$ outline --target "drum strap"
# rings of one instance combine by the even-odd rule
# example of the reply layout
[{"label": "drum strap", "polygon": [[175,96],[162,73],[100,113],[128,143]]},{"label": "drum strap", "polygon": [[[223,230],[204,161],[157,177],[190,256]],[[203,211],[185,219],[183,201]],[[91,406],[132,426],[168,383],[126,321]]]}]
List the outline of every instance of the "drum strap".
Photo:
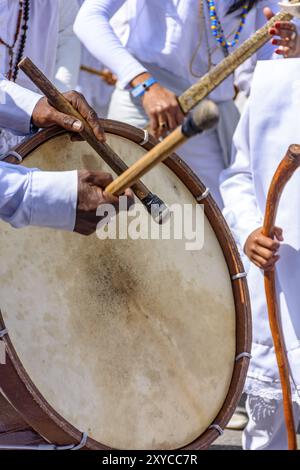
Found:
[{"label": "drum strap", "polygon": [[6,445],[0,446],[0,450],[34,450],[41,451],[46,450],[44,451],[55,450],[59,451],[62,450],[79,450],[85,446],[87,441],[88,437],[87,433],[83,433],[82,438],[80,443],[76,445],[76,444],[61,446],[53,445],[49,444],[45,444],[34,446],[30,446]]}]

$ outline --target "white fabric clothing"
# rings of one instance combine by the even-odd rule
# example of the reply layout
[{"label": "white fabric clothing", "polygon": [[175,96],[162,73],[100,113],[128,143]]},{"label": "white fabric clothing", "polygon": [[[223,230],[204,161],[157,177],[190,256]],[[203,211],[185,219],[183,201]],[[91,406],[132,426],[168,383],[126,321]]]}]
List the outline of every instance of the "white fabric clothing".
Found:
[{"label": "white fabric clothing", "polygon": [[[248,423],[243,433],[242,440],[244,450],[288,450],[286,429],[282,401],[268,399],[264,399],[261,397],[251,395],[247,397],[246,404],[246,409],[249,419]],[[300,406],[293,402],[294,415],[296,430],[300,422]]]},{"label": "white fabric clothing", "polygon": [[[225,103],[219,104],[221,119],[218,130],[207,131],[201,135],[194,137],[178,149],[176,153],[183,158],[190,167],[210,190],[219,207],[223,206],[222,200],[219,189],[219,176],[226,166],[225,162],[222,155],[229,155],[231,147],[231,140],[229,136],[233,136],[234,130],[238,122],[239,114],[232,101]],[[132,125],[143,129],[149,121],[140,103],[139,99],[134,99],[129,91],[120,89],[118,86],[113,93],[108,112],[108,118],[125,122]]]},{"label": "white fabric clothing", "polygon": [[[212,54],[212,60],[215,65],[224,58],[224,54],[211,33],[208,6],[204,1],[205,17],[205,32],[200,17],[199,0],[167,0],[163,3],[159,0],[126,0],[129,30],[119,39],[109,24],[109,19],[124,4],[124,0],[86,0],[81,8],[74,26],[75,32],[92,54],[108,66],[119,78],[118,86],[113,94],[108,114],[108,118],[121,120],[140,127],[144,127],[148,120],[140,103],[140,99],[133,99],[126,88],[131,79],[146,70],[158,80],[161,85],[171,90],[179,96],[202,76],[208,69],[208,47]],[[191,140],[177,152],[210,189],[219,206],[223,207],[219,189],[219,174],[230,163],[232,137],[239,118],[238,112],[232,101],[234,95],[233,78],[231,77],[220,85],[210,96],[220,105],[221,119],[217,131],[208,132]],[[249,13],[245,27],[241,36],[241,42],[266,22],[262,10],[266,4],[277,10],[278,6],[276,1],[260,1],[257,6]],[[225,15],[232,4],[232,0],[216,1],[217,10],[226,34],[237,31],[241,10],[232,15]],[[190,62],[199,42],[202,33],[203,42],[192,66],[197,78],[190,73]],[[274,48],[269,44],[257,54],[270,58]]]},{"label": "white fabric clothing", "polygon": [[[28,56],[57,87],[61,91],[67,91],[76,88],[78,79],[80,56],[80,44],[73,32],[73,25],[78,9],[77,0],[35,0],[30,2],[30,7],[28,27],[24,52],[24,56]],[[9,44],[13,43],[16,28],[19,9],[19,0],[0,0],[0,37]],[[0,155],[19,143],[23,139],[17,137],[6,131],[2,131],[0,138]],[[4,45],[0,45],[0,72],[4,75],[9,71],[9,59],[8,50]],[[38,91],[33,83],[23,72],[19,71],[16,83],[33,91]],[[14,49],[16,60],[16,55],[19,48],[21,33]]]},{"label": "white fabric clothing", "polygon": [[75,223],[77,199],[77,180],[78,176],[77,171],[63,172],[46,172],[35,169],[28,169],[20,165],[12,165],[4,162],[0,162],[0,218],[11,225],[16,228],[21,228],[30,225],[73,231]]},{"label": "white fabric clothing", "polygon": [[[20,165],[13,165],[0,161],[0,218],[17,228],[33,225],[43,226],[73,231],[75,223],[77,200],[77,171],[65,172],[42,172],[36,169],[28,169]],[[0,75],[0,126],[21,134],[29,134],[31,114],[41,96],[31,91],[25,89],[14,83],[10,82]]]},{"label": "white fabric clothing", "polygon": [[37,103],[41,99],[41,95],[35,93],[7,80],[0,73],[0,128],[7,129],[13,129],[20,135],[25,135],[30,133],[30,121],[33,110]]},{"label": "white fabric clothing", "polygon": [[[290,144],[295,143],[300,144],[300,122],[299,118],[300,94],[300,59],[289,59],[282,61],[263,61],[258,63],[254,77],[251,95],[244,114],[241,119],[234,140],[234,154],[232,166],[223,173],[222,178],[221,190],[225,206],[224,214],[242,251],[249,235],[256,229],[262,226],[268,190],[273,176],[280,162],[284,156]],[[300,171],[297,171],[287,185],[281,198],[276,224],[284,229],[284,240],[280,249],[280,259],[276,267],[278,300],[280,308],[282,325],[290,365],[293,387],[293,400],[300,405],[300,288]],[[249,270],[248,281],[252,305],[253,333],[252,358],[246,384],[246,393],[270,399],[280,400],[282,396],[277,365],[269,326],[264,288],[263,273],[255,265],[248,262],[243,256]]]},{"label": "white fabric clothing", "polygon": [[[77,0],[35,0],[30,2],[30,8],[28,28],[24,52],[24,56],[28,56],[61,91],[67,91],[75,88],[77,84],[80,58],[80,44],[73,32],[73,24],[79,7]],[[12,45],[16,28],[19,8],[19,0],[0,0],[0,21],[1,37],[8,43]],[[4,76],[8,71],[8,65],[9,61],[8,50],[5,46],[0,45],[0,71]],[[17,83],[24,87],[34,91],[38,91],[28,77],[20,71],[18,75]],[[13,51],[17,52],[21,35]]]},{"label": "white fabric clothing", "polygon": [[[174,74],[186,82],[185,89],[200,79],[193,76],[189,71],[191,59],[199,43],[201,32],[201,24],[199,6],[199,0],[131,0],[127,0],[128,21],[129,27],[128,32],[120,40],[114,33],[109,23],[110,19],[126,0],[86,0],[80,10],[74,26],[74,31],[93,55],[115,72],[119,79],[121,88],[125,88],[134,77],[146,70],[144,63],[153,64]],[[224,57],[223,53],[211,33],[208,6],[205,0],[205,17],[208,42],[205,34],[193,68],[199,78],[208,71],[208,47],[212,54],[212,60],[214,64],[220,62]],[[255,8],[249,13],[246,24],[241,35],[241,42],[247,38],[257,29],[266,23],[262,10],[264,6],[271,6],[274,11],[278,11],[278,0],[261,0]],[[232,4],[232,0],[216,0],[217,11],[226,35],[234,34],[238,28],[241,10],[228,16],[226,13]],[[233,78],[231,77],[218,87],[211,97],[217,101],[226,101],[233,98]],[[273,47],[269,44],[258,52],[257,57],[262,58],[269,58],[273,52]]]},{"label": "white fabric clothing", "polygon": [[[100,117],[106,118],[107,116],[108,108],[111,97],[114,90],[114,86],[108,84],[100,77],[86,71],[81,70],[79,74],[79,78],[77,90],[83,94],[88,102],[95,110]],[[127,4],[125,3],[110,21],[111,26],[118,35],[118,37],[122,37],[126,33],[128,16],[127,11]],[[106,67],[102,63],[94,57],[93,57],[82,43],[81,52],[81,64],[99,71]],[[84,2],[86,0],[79,0],[80,7]]]}]

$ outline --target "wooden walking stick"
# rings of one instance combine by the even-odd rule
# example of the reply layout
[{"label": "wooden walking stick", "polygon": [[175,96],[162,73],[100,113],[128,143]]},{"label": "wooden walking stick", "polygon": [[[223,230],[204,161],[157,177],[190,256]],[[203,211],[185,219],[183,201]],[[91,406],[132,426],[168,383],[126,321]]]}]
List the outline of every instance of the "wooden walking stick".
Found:
[{"label": "wooden walking stick", "polygon": [[[26,57],[17,66],[27,75],[36,86],[47,98],[50,104],[61,112],[73,116],[81,121],[84,125],[84,129],[80,134],[109,166],[118,175],[122,174],[128,167],[123,161],[113,150],[108,144],[98,141],[94,134],[92,129],[88,123],[64,96],[53,85],[30,59]],[[137,180],[135,184],[132,188],[136,195],[156,222],[161,223],[168,218],[169,210],[163,201],[156,195],[151,192],[142,182]]]},{"label": "wooden walking stick", "polygon": [[[277,301],[275,267],[273,269],[264,273],[265,290],[266,294],[270,327],[274,344],[275,351],[279,372],[283,396],[283,404],[287,433],[289,450],[297,450],[297,445],[295,425],[293,413],[293,408],[288,359],[285,346],[284,337],[281,325],[279,306]],[[300,165],[300,145],[291,145],[286,155],[280,164],[274,176],[268,193],[263,230],[264,235],[272,238],[274,229],[277,211],[282,193],[287,183]]]}]

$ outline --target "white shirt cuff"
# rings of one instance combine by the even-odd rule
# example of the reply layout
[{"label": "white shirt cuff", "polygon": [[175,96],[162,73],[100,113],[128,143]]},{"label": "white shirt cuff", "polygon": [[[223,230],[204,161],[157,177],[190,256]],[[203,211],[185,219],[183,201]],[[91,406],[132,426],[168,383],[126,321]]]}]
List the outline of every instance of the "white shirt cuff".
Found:
[{"label": "white shirt cuff", "polygon": [[3,123],[1,122],[2,127],[15,131],[19,135],[25,135],[30,134],[31,117],[34,109],[37,103],[42,97],[42,96],[27,89],[23,88],[16,84],[7,80],[1,80],[1,104],[5,104],[4,111],[4,117],[5,119]]},{"label": "white shirt cuff", "polygon": [[34,171],[32,174],[31,193],[32,205],[30,225],[40,226],[69,231],[73,231],[75,226],[78,191],[78,171],[62,172],[54,172]]}]

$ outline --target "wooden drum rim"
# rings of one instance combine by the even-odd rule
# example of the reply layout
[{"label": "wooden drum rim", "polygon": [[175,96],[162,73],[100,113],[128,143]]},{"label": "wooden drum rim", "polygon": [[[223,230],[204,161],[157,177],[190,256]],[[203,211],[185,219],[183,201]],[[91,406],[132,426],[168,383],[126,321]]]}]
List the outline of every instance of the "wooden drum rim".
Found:
[{"label": "wooden drum rim", "polygon": [[[78,444],[82,438],[82,432],[70,424],[49,405],[34,385],[24,369],[10,340],[9,333],[2,339],[6,344],[7,360],[5,365],[1,365],[0,384],[4,395],[13,407],[32,428],[49,442],[61,445]],[[186,446],[185,450],[196,450],[207,449],[216,439],[220,435],[219,430],[224,429],[231,417],[242,394],[248,368],[249,358],[242,356],[235,364],[229,390],[222,407],[214,422],[217,427],[210,427],[193,442]],[[220,211],[212,197],[208,195],[201,203],[205,209],[205,214],[219,242],[227,264],[230,278],[245,271],[235,243],[230,231]],[[245,352],[250,354],[251,346],[251,315],[249,295],[246,277],[232,280],[232,290],[234,298],[236,315],[236,357]],[[173,154],[164,163],[182,182],[193,195],[197,197],[204,192],[206,188],[188,166],[177,156]],[[24,142],[15,149],[24,159],[40,146],[53,138],[68,133],[59,127],[53,127],[42,131]],[[139,145],[144,141],[144,131],[120,122],[109,120],[100,120],[105,132],[125,138]],[[105,450],[110,449],[89,437],[84,449]],[[157,143],[154,138],[149,138],[148,142],[141,146],[149,151]],[[0,331],[6,327],[0,311]]]}]

